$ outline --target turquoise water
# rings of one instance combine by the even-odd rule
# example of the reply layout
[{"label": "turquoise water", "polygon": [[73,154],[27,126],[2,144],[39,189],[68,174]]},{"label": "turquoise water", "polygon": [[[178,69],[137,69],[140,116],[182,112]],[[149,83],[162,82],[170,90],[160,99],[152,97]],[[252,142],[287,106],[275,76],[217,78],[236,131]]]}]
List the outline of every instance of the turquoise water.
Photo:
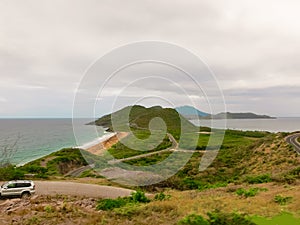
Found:
[{"label": "turquoise water", "polygon": [[[49,154],[62,148],[80,146],[94,141],[98,138],[104,135],[104,130],[100,127],[85,125],[88,122],[93,121],[89,119],[80,119],[76,120],[76,125],[79,129],[80,133],[76,133],[77,139],[74,136],[73,132],[72,119],[0,119],[0,161],[7,160],[14,164],[22,164]],[[10,151],[5,151],[8,145]],[[94,132],[96,128],[98,132]],[[7,152],[7,154],[3,154],[3,152]]]}]

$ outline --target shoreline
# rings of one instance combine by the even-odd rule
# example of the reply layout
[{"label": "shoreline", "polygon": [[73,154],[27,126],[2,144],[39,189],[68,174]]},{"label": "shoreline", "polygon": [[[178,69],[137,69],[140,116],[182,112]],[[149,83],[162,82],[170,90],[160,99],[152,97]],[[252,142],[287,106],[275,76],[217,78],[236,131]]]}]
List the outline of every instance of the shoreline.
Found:
[{"label": "shoreline", "polygon": [[84,148],[81,148],[92,154],[97,155],[101,155],[108,149],[113,145],[117,143],[122,139],[128,136],[129,133],[127,132],[117,132],[113,133],[110,133],[110,135],[105,135],[106,137],[103,136],[99,139],[102,139],[96,143],[94,141],[93,145],[92,143]]},{"label": "shoreline", "polygon": [[[115,144],[121,139],[126,137],[130,133],[124,132],[115,132],[113,133],[106,133],[102,136],[98,138],[84,144],[80,146],[64,147],[63,148],[83,149],[84,150],[89,152],[92,154],[99,155],[101,154],[110,147],[114,144]],[[16,167],[20,167],[25,165],[29,163],[44,157],[54,152],[60,151],[62,148],[58,150],[57,150],[45,155],[36,157],[25,162],[21,162],[15,165]],[[108,141],[110,144],[112,145],[108,145]]]},{"label": "shoreline", "polygon": [[99,144],[116,135],[118,133],[116,132],[113,133],[109,132],[105,132],[103,136],[97,138],[92,140],[92,141],[87,142],[82,145],[78,146],[74,146],[73,148],[77,148],[86,150],[87,149]]}]

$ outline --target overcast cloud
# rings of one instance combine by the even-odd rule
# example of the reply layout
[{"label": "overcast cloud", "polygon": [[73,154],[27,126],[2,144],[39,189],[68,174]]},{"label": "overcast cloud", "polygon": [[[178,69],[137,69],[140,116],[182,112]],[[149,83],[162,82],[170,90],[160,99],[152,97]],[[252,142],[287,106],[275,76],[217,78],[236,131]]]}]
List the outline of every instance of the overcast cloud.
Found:
[{"label": "overcast cloud", "polygon": [[[71,0],[67,1],[55,0],[48,1],[30,0],[26,1],[2,0],[0,4],[0,72],[1,76],[0,89],[0,117],[70,117],[72,113],[72,105],[75,92],[86,69],[98,58],[116,47],[132,42],[147,40],[155,40],[173,43],[188,49],[205,61],[215,74],[224,93],[228,112],[250,111],[277,116],[300,116],[300,63],[300,2],[295,0],[243,0],[205,1],[199,0],[181,1],[171,0],[162,1],[118,0],[91,0],[85,1]],[[147,91],[153,90],[155,95],[159,95],[160,86],[147,85]],[[107,113],[104,102],[99,113]],[[173,86],[164,90],[172,96]],[[118,91],[120,87],[112,85],[110,91]],[[185,104],[184,100],[177,99],[176,105]],[[181,85],[187,87],[189,84],[182,81]],[[197,99],[197,92],[192,97]],[[208,110],[205,105],[201,110]]]}]

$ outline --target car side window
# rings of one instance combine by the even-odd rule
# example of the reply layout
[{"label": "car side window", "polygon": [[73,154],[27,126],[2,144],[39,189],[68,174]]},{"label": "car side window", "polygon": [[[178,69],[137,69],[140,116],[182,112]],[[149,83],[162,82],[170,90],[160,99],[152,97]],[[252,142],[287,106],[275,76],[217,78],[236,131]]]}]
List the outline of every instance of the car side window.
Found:
[{"label": "car side window", "polygon": [[7,187],[8,189],[13,188],[17,187],[16,186],[16,184],[14,183],[10,183],[12,184],[8,184]]},{"label": "car side window", "polygon": [[29,183],[17,183],[16,187],[29,187],[32,185]]}]

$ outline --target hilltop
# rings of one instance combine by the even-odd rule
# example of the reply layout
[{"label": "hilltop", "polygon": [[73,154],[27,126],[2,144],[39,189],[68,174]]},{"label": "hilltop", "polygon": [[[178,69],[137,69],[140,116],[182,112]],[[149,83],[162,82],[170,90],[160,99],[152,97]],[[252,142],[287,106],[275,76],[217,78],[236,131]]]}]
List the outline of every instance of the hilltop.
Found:
[{"label": "hilltop", "polygon": [[238,113],[224,112],[214,115],[208,116],[207,119],[225,119],[275,119],[275,117],[273,117],[266,115],[260,115],[253,113],[249,112],[245,113]]},{"label": "hilltop", "polygon": [[[174,109],[170,108],[163,108],[159,106],[156,106],[148,108],[139,105],[135,105],[126,107],[111,114],[106,115],[89,124],[91,125],[96,124],[94,125],[105,127],[109,131],[113,132],[129,131],[130,128],[135,129],[144,129],[148,130],[149,128],[150,121],[155,118],[161,118],[164,122],[167,128],[167,131],[175,135],[179,133],[183,129],[192,131],[196,131],[198,128],[181,115]],[[160,129],[162,121],[157,121],[157,123],[153,124],[155,129]],[[113,125],[113,121],[115,121]]]},{"label": "hilltop", "polygon": [[175,110],[182,115],[187,118],[204,117],[210,116],[210,114],[199,110],[194,107],[190,106],[186,106],[188,105],[184,106],[176,107]]},{"label": "hilltop", "polygon": [[194,107],[190,106],[182,106],[180,107],[175,107],[176,111],[189,120],[194,119],[275,119],[275,117],[273,117],[266,115],[260,115],[250,112],[243,113],[241,112],[236,113],[230,112],[223,112],[216,114],[210,114],[199,110]]}]

